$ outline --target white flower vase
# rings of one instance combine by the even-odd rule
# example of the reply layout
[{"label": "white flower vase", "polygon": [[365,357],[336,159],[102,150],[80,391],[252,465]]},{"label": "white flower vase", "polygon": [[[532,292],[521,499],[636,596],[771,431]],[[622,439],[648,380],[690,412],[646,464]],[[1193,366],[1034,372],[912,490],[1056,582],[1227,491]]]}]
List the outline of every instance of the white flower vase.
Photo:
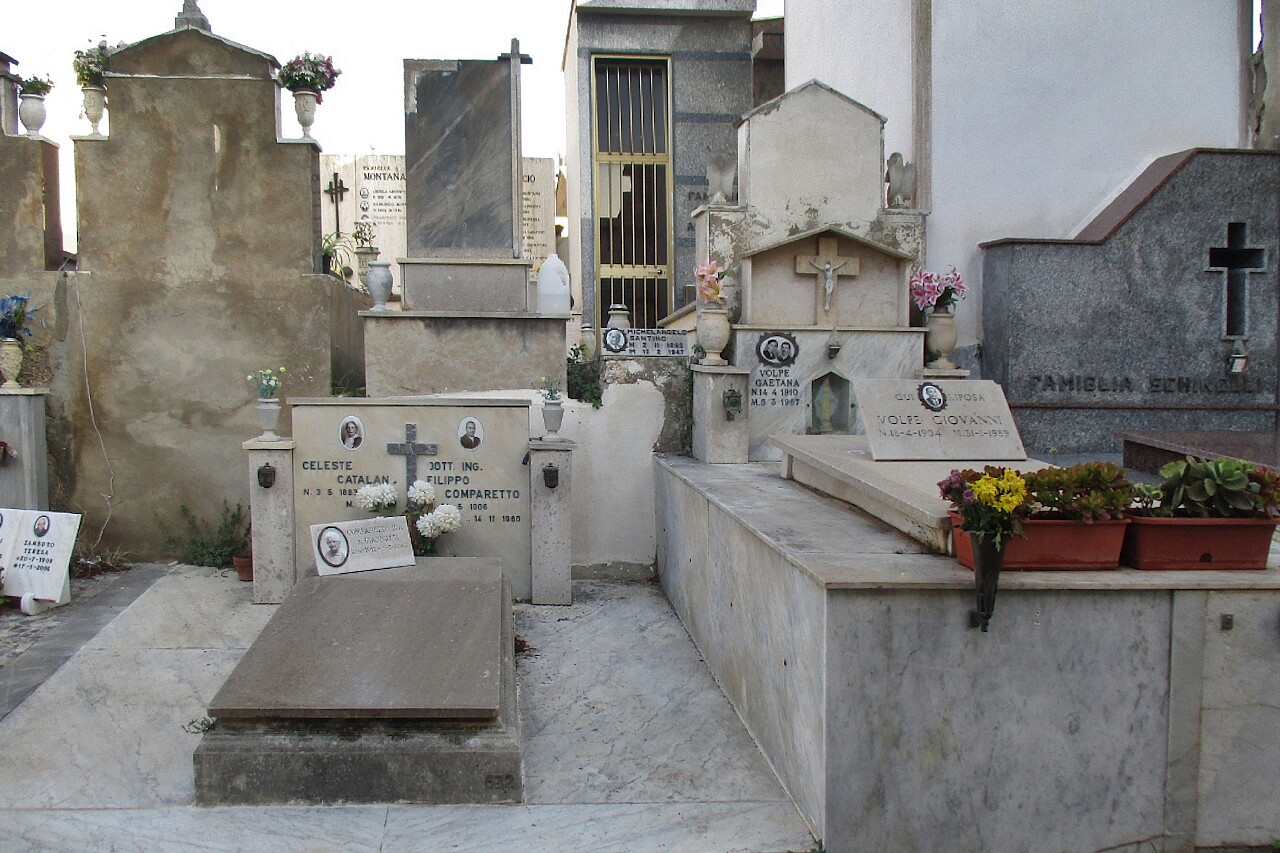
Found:
[{"label": "white flower vase", "polygon": [[263,432],[257,439],[272,441],[281,439],[276,430],[281,410],[278,398],[258,398],[256,412]]},{"label": "white flower vase", "polygon": [[723,366],[729,363],[720,355],[729,342],[731,330],[727,308],[721,307],[699,306],[697,310],[696,330],[698,343],[706,353],[699,363],[709,366]]},{"label": "white flower vase", "polygon": [[17,380],[20,372],[24,354],[20,341],[14,338],[0,339],[0,374],[4,376],[4,381],[0,388],[12,389],[21,387]]},{"label": "white flower vase", "polygon": [[947,309],[935,307],[927,316],[925,339],[926,352],[933,355],[927,360],[926,367],[932,369],[954,370],[957,366],[951,357],[958,339],[954,316]]},{"label": "white flower vase", "polygon": [[543,400],[542,415],[545,431],[544,440],[552,441],[561,440],[558,432],[563,423],[564,413],[561,400]]},{"label": "white flower vase", "polygon": [[302,139],[307,140],[313,139],[310,130],[314,123],[318,96],[317,92],[305,90],[293,91],[295,111],[298,122],[302,129]]},{"label": "white flower vase", "polygon": [[366,279],[366,285],[374,303],[371,310],[378,311],[386,311],[390,310],[386,304],[392,292],[393,277],[390,268],[390,261],[371,261]]},{"label": "white flower vase", "polygon": [[46,120],[47,114],[44,95],[21,94],[18,114],[27,136],[33,138],[40,138],[39,132]]},{"label": "white flower vase", "polygon": [[99,130],[99,125],[105,113],[106,101],[106,89],[101,86],[87,86],[82,88],[84,112],[86,117],[91,122],[91,135],[97,137],[102,135]]}]

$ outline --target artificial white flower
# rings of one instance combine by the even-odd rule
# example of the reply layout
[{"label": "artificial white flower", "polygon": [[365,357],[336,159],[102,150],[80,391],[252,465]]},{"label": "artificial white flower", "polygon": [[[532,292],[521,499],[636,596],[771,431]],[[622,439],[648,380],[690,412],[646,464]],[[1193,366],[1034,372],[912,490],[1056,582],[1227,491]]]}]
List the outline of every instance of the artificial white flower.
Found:
[{"label": "artificial white flower", "polygon": [[459,529],[461,524],[461,512],[457,506],[445,504],[438,507],[432,512],[419,517],[416,523],[417,530],[427,539],[433,539]]},{"label": "artificial white flower", "polygon": [[393,483],[379,483],[361,486],[356,492],[354,499],[356,505],[365,510],[376,512],[394,511],[398,498],[398,494]]},{"label": "artificial white flower", "polygon": [[415,507],[423,507],[435,500],[436,495],[434,486],[428,482],[418,479],[409,487],[407,495],[409,504]]}]

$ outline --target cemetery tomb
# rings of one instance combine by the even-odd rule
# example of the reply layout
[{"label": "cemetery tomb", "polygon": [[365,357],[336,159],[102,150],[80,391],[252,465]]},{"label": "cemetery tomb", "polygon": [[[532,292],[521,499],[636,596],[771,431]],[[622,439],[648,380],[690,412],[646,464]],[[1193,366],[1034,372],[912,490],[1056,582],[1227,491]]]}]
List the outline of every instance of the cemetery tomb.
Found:
[{"label": "cemetery tomb", "polygon": [[219,725],[205,734],[194,756],[196,799],[200,804],[337,803],[351,802],[468,803],[517,802],[523,797],[514,676],[514,638],[509,587],[496,560],[424,557],[415,567],[304,579],[290,593],[210,703],[209,712]]},{"label": "cemetery tomb", "polygon": [[1269,248],[1280,240],[1280,154],[1257,151],[1191,150],[1159,159],[1072,241],[1009,239],[983,244],[984,374],[1002,384],[1028,447],[1069,452],[1119,451],[1118,430],[1234,430],[1272,432],[1277,428],[1277,363],[1278,270]]},{"label": "cemetery tomb", "polygon": [[297,567],[299,578],[316,573],[310,541],[312,526],[370,518],[371,514],[355,504],[355,493],[363,484],[390,483],[397,487],[399,512],[404,512],[406,488],[418,478],[433,484],[438,502],[458,505],[464,518],[461,529],[440,539],[440,554],[498,558],[516,598],[527,599],[531,594],[529,474],[524,458],[528,451],[528,402],[520,400],[421,398],[311,398],[292,401],[293,436],[297,446],[294,456],[294,490],[296,507]]}]

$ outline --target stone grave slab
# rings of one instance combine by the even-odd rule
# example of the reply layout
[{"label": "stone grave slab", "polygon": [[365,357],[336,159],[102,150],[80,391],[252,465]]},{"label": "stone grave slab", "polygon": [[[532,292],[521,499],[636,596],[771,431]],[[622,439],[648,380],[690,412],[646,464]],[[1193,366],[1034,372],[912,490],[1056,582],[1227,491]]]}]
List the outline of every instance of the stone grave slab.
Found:
[{"label": "stone grave slab", "polygon": [[1280,469],[1280,433],[1272,431],[1220,430],[1128,430],[1116,432],[1123,443],[1123,462],[1125,467],[1155,475],[1164,464],[1190,456],[1211,457],[1222,456],[1240,459],[1275,471]]},{"label": "stone grave slab", "polygon": [[873,457],[877,460],[1022,460],[1027,457],[1001,387],[990,381],[941,380],[854,380],[853,386]]},{"label": "stone grave slab", "polygon": [[219,725],[206,733],[194,756],[196,799],[201,804],[329,803],[358,802],[486,803],[519,801],[523,794],[514,679],[514,636],[509,589],[496,559],[421,558],[415,567],[306,579],[294,588],[209,705]]},{"label": "stone grave slab", "polygon": [[[459,505],[463,518],[462,529],[441,538],[438,549],[444,555],[498,558],[517,598],[526,599],[531,595],[529,481],[524,459],[529,447],[528,401],[457,398],[402,397],[398,398],[291,398],[294,442],[294,482],[298,543],[309,541],[312,525],[370,518],[370,514],[355,505],[355,493],[362,484],[394,482],[400,495],[399,511],[403,511],[407,486],[420,477],[436,488],[437,502]],[[317,573],[309,546],[296,548],[299,577]]]},{"label": "stone grave slab", "polygon": [[315,567],[320,576],[351,573],[414,565],[415,560],[409,535],[406,516],[398,516],[311,525],[310,540]]},{"label": "stone grave slab", "polygon": [[864,510],[938,552],[945,553],[950,550],[949,503],[940,497],[937,484],[956,468],[980,468],[987,464],[1007,465],[1023,472],[1045,468],[1049,464],[1032,458],[1012,461],[980,460],[878,461],[872,458],[868,436],[775,436],[772,440],[783,456],[783,476]]}]

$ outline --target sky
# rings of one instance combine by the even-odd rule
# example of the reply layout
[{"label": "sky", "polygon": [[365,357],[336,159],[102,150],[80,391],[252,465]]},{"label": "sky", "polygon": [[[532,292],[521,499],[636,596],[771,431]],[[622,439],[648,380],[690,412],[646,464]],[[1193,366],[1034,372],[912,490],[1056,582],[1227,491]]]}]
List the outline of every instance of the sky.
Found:
[{"label": "sky", "polygon": [[[559,158],[565,151],[564,88],[561,63],[571,0],[420,0],[406,3],[401,0],[315,0],[302,4],[257,0],[198,0],[213,33],[286,61],[305,50],[331,55],[342,74],[319,108],[312,132],[326,154],[404,153],[402,59],[491,59],[509,50],[511,38],[519,38],[521,52],[534,58],[522,71],[522,127],[524,156]],[[0,50],[18,60],[18,75],[52,77],[55,88],[45,100],[49,117],[41,133],[61,146],[61,166],[67,243],[74,244],[73,169],[70,136],[89,133],[89,122],[80,116],[82,98],[71,69],[72,54],[105,38],[109,44],[130,43],[170,30],[183,0],[43,0],[7,3],[0,24]],[[300,136],[289,99],[282,106],[284,136]],[[783,0],[758,0],[758,18],[782,15]]]}]

